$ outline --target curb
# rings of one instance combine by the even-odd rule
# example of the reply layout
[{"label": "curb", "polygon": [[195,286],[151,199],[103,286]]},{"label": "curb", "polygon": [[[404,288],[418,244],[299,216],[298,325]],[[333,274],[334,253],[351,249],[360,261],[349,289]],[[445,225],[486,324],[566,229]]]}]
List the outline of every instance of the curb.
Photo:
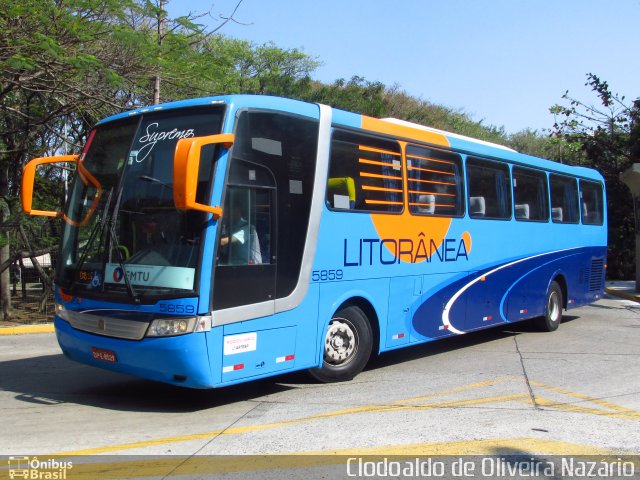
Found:
[{"label": "curb", "polygon": [[640,302],[640,294],[627,293],[627,292],[619,290],[609,288],[605,288],[605,292],[610,295],[629,300],[637,302]]},{"label": "curb", "polygon": [[0,327],[0,336],[7,335],[36,334],[35,333],[54,333],[54,328],[53,324],[42,324],[40,325],[29,325],[10,327]]}]

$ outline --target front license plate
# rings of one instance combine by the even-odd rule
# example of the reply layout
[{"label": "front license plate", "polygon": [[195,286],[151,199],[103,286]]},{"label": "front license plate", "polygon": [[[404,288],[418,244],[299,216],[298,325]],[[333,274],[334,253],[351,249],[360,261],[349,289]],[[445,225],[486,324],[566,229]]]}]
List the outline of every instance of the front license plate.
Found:
[{"label": "front license plate", "polygon": [[117,358],[115,352],[109,350],[92,347],[92,355],[95,360],[111,363],[117,363]]}]

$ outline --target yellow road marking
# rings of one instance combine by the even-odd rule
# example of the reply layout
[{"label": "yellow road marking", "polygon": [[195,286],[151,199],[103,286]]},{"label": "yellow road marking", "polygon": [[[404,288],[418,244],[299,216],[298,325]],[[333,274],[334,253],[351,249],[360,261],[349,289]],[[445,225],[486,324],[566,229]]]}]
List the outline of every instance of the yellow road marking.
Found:
[{"label": "yellow road marking", "polygon": [[565,389],[552,386],[539,382],[535,381],[531,381],[530,383],[537,386],[559,393],[576,398],[600,405],[610,409],[622,412],[628,412],[639,413],[631,409],[615,404],[583,394]]},{"label": "yellow road marking", "polygon": [[598,409],[585,407],[580,405],[560,403],[536,396],[536,400],[539,405],[559,410],[592,415],[603,416],[628,420],[640,420],[640,412],[634,411],[627,412],[625,411],[609,411]]},{"label": "yellow road marking", "polygon": [[[224,435],[237,435],[296,425],[324,419],[363,413],[381,413],[397,411],[440,409],[481,405],[493,403],[516,402],[531,405],[531,399],[528,393],[522,393],[473,398],[469,399],[419,403],[423,400],[490,386],[512,380],[521,381],[519,377],[502,377],[445,390],[422,396],[399,400],[391,404],[369,405],[336,410],[319,414],[271,423],[233,427],[205,432],[133,442],[58,453],[54,455],[74,456],[109,453],[175,443],[209,439]],[[575,404],[554,402],[543,397],[536,397],[537,404],[544,407],[571,412],[632,420],[640,420],[640,412],[582,394],[536,382],[530,382],[538,387],[597,404],[609,408],[610,410],[590,408]]]},{"label": "yellow road marking", "polygon": [[219,430],[143,441],[57,453],[52,454],[58,456],[63,455],[67,456],[100,454],[166,444],[214,438],[221,435],[236,435],[300,424],[317,420],[360,413],[379,413],[391,411],[424,410],[440,408],[446,408],[512,401],[521,401],[529,398],[528,394],[513,394],[490,397],[415,405],[371,405],[338,410],[300,418],[264,424],[242,426]]},{"label": "yellow road marking", "polygon": [[512,380],[512,377],[501,377],[497,378],[462,386],[457,387],[423,396],[416,397],[400,400],[394,403],[402,404],[418,402],[426,399],[438,397],[469,390],[476,389],[488,386],[492,386],[496,384]]}]

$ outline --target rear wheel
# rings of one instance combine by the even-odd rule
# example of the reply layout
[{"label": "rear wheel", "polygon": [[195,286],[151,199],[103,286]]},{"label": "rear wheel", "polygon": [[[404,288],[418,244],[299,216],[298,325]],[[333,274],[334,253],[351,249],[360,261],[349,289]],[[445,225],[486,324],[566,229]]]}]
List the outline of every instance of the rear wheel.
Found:
[{"label": "rear wheel", "polygon": [[564,303],[562,290],[558,283],[552,280],[547,292],[546,299],[545,316],[536,319],[536,326],[541,330],[550,332],[557,330],[562,318],[562,310]]},{"label": "rear wheel", "polygon": [[350,380],[363,370],[371,354],[372,348],[372,329],[366,316],[361,309],[355,306],[349,306],[338,311],[330,321],[324,340],[323,366],[319,368],[310,369],[309,373],[316,379],[324,383]]}]

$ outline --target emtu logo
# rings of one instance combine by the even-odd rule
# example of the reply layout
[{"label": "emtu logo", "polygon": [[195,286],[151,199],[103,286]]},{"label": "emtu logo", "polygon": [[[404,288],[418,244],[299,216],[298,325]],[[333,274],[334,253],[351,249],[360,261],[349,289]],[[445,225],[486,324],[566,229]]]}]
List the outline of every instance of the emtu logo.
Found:
[{"label": "emtu logo", "polygon": [[122,268],[120,267],[118,267],[114,269],[113,274],[113,279],[116,283],[120,283],[123,280],[124,276],[124,272]]}]

